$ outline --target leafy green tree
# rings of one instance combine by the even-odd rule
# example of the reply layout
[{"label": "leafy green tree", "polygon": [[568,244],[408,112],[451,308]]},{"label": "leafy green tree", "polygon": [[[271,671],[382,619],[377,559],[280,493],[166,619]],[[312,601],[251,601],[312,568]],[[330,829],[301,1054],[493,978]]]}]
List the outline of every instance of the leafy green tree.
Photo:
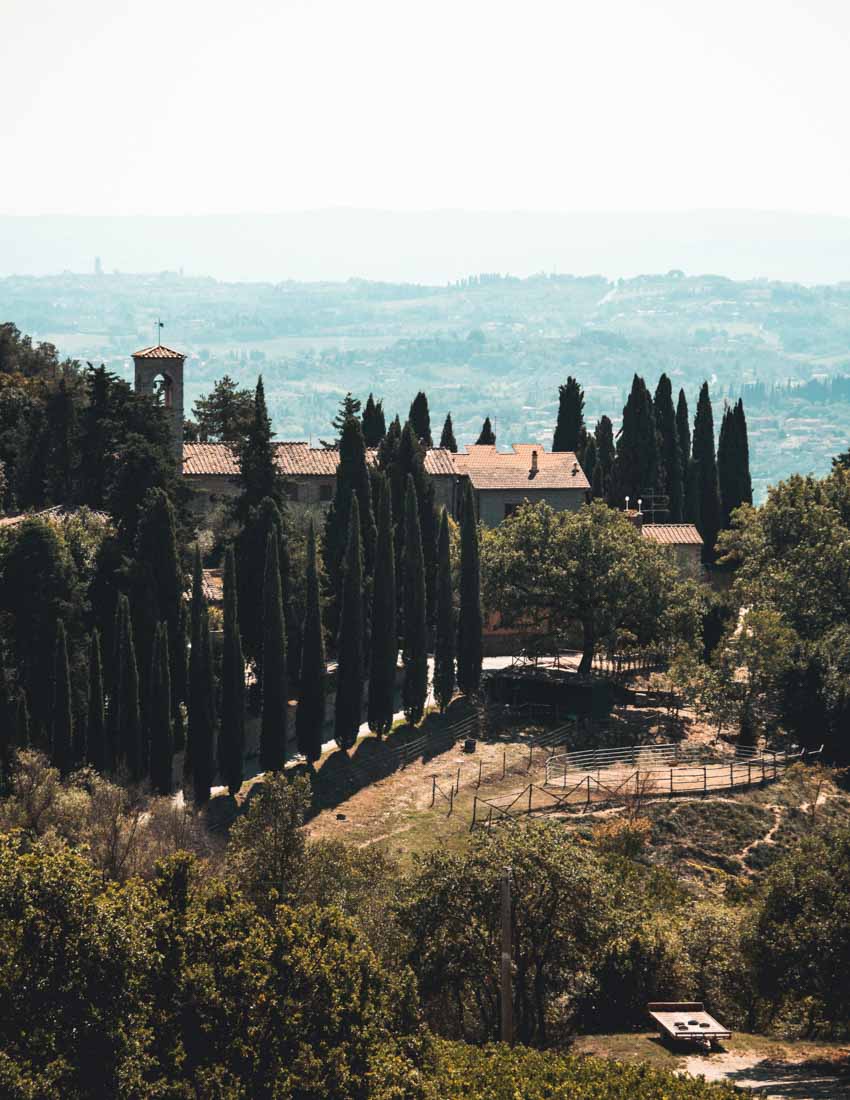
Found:
[{"label": "leafy green tree", "polygon": [[189,669],[189,694],[187,742],[184,769],[186,778],[191,784],[193,798],[197,806],[204,806],[209,800],[213,778],[215,733],[215,707],[214,674],[207,602],[204,594],[202,562],[199,547],[196,543],[193,573],[191,609],[191,639]]},{"label": "leafy green tree", "polygon": [[576,624],[582,628],[582,656],[578,671],[589,674],[596,649],[603,644],[613,650],[622,631],[627,631],[641,644],[673,642],[679,632],[685,641],[695,637],[698,628],[696,607],[692,605],[693,585],[681,581],[674,562],[655,545],[647,541],[623,513],[595,502],[577,512],[554,512],[547,503],[523,506],[484,539],[482,558],[486,606],[499,612],[504,624],[524,624],[533,629],[543,626],[556,638]]},{"label": "leafy green tree", "polygon": [[698,529],[703,539],[703,560],[707,563],[715,562],[717,537],[721,527],[721,508],[718,481],[712,408],[707,383],[702,383],[694,425],[692,453],[697,472],[699,509]]},{"label": "leafy green tree", "polygon": [[565,384],[559,385],[559,407],[552,448],[553,452],[572,452],[580,455],[584,449],[587,435],[584,420],[584,391],[576,379],[569,375]]},{"label": "leafy green tree", "polygon": [[448,412],[443,427],[439,446],[452,452],[457,454],[458,448],[454,434],[451,413]]},{"label": "leafy green tree", "polygon": [[219,442],[242,443],[247,436],[254,416],[254,395],[248,389],[240,389],[234,380],[226,375],[215,383],[209,395],[198,398],[193,407],[193,415],[197,423],[199,442]]},{"label": "leafy green tree", "polygon": [[481,431],[476,441],[476,445],[495,445],[496,441],[496,437],[491,424],[490,418],[486,417],[483,423]]},{"label": "leafy green tree", "polygon": [[270,417],[267,410],[263,380],[260,375],[255,391],[252,416],[245,434],[235,448],[240,470],[239,477],[241,492],[236,505],[237,516],[244,523],[252,508],[257,508],[264,499],[269,498],[281,507],[284,496],[284,485],[277,464]]},{"label": "leafy green tree", "polygon": [[391,497],[388,479],[385,475],[379,475],[378,490],[378,527],[373,595],[371,660],[369,681],[367,715],[370,730],[380,736],[387,734],[393,727],[396,670],[398,657],[395,561]]},{"label": "leafy green tree", "polygon": [[102,663],[99,631],[95,628],[91,635],[89,649],[89,681],[86,738],[86,762],[101,773],[108,768],[108,750]]},{"label": "leafy green tree", "polygon": [[455,657],[456,627],[450,551],[449,527],[447,514],[444,509],[441,514],[438,549],[437,622],[435,653],[434,692],[440,710],[444,713],[452,699],[455,687]]},{"label": "leafy green tree", "polygon": [[682,523],[684,504],[684,472],[681,459],[682,454],[672,396],[672,387],[667,373],[661,375],[655,392],[654,407],[656,426],[660,447],[659,458],[662,475],[659,480],[663,491],[667,494],[669,501],[668,516],[671,523]]},{"label": "leafy green tree", "polygon": [[616,447],[616,458],[612,475],[612,496],[611,503],[617,507],[623,507],[626,497],[630,497],[630,507],[636,507],[637,500],[647,492],[655,490],[659,483],[659,458],[655,416],[652,398],[642,377],[635,375],[627,402],[623,410],[623,420]]},{"label": "leafy green tree", "polygon": [[272,530],[268,535],[264,576],[263,601],[263,636],[262,655],[263,667],[260,745],[260,766],[266,772],[276,771],[283,766],[286,746],[288,707],[286,633],[283,611],[279,554],[276,530]]},{"label": "leafy green tree", "polygon": [[481,570],[478,526],[476,520],[475,507],[471,484],[467,478],[465,485],[461,519],[461,533],[457,662],[457,679],[460,690],[468,696],[475,695],[479,692],[483,655],[482,639],[483,629],[483,618],[481,602]]},{"label": "leafy green tree", "polygon": [[301,662],[300,689],[296,714],[296,739],[299,750],[311,765],[321,756],[326,704],[326,683],[327,673],[324,641],[318,559],[314,527],[311,521],[308,531],[306,584],[307,592]]},{"label": "leafy green tree", "polygon": [[404,669],[403,702],[406,721],[412,725],[418,723],[423,716],[428,690],[428,651],[425,570],[417,501],[413,477],[408,476],[404,515],[405,531],[404,637],[402,659]]},{"label": "leafy green tree", "polygon": [[245,736],[245,665],[239,628],[238,603],[238,590],[234,546],[229,545],[226,552],[224,578],[224,595],[221,721],[219,740],[219,772],[228,787],[230,794],[235,795],[242,785]]},{"label": "leafy green tree", "polygon": [[430,416],[427,397],[424,392],[419,391],[411,404],[408,416],[408,420],[422,447],[428,449],[433,448],[433,441],[430,424]]},{"label": "leafy green tree", "polygon": [[335,709],[334,737],[340,749],[346,751],[355,744],[361,721],[364,669],[363,573],[360,531],[359,504],[356,496],[352,494],[349,517],[349,538],[344,567],[338,643],[338,658]]},{"label": "leafy green tree", "polygon": [[173,722],[172,718],[168,626],[162,622],[156,631],[152,653],[152,667],[149,679],[149,690],[148,718],[149,770],[151,787],[158,794],[167,795],[172,791],[173,749]]},{"label": "leafy green tree", "polygon": [[386,424],[382,401],[375,401],[371,392],[362,413],[361,422],[364,441],[367,448],[377,448],[386,434]]}]

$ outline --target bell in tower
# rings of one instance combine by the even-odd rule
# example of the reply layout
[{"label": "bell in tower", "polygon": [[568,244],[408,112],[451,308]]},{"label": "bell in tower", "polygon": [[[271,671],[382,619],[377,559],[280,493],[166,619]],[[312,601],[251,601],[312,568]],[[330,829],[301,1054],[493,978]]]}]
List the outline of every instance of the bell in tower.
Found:
[{"label": "bell in tower", "polygon": [[185,355],[159,344],[136,352],[132,356],[134,363],[134,383],[136,392],[162,401],[169,421],[173,452],[177,466],[178,473],[182,473],[184,380],[183,375]]}]

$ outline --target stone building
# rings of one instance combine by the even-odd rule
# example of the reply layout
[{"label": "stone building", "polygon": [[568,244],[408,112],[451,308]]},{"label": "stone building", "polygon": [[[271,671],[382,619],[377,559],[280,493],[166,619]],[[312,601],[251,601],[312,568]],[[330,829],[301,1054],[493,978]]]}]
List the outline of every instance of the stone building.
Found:
[{"label": "stone building", "polygon": [[179,470],[182,466],[183,454],[184,384],[185,355],[160,344],[133,353],[134,371],[134,386],[137,393],[152,397],[161,392],[171,432],[173,453]]},{"label": "stone building", "polygon": [[498,452],[495,445],[477,445],[468,446],[466,453],[452,455],[458,475],[468,477],[471,483],[480,520],[486,527],[495,527],[525,501],[535,503],[544,500],[556,511],[577,510],[586,500],[590,486],[574,452],[547,452],[543,446],[535,444],[513,444],[511,452]]},{"label": "stone building", "polygon": [[639,523],[642,536],[662,546],[670,548],[676,562],[683,573],[696,579],[704,575],[702,560],[703,539],[695,525],[686,523],[670,524],[651,524]]}]

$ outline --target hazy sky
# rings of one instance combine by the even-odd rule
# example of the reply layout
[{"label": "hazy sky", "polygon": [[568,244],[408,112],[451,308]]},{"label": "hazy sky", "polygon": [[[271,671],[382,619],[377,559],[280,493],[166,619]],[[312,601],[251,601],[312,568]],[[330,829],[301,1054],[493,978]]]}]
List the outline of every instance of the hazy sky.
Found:
[{"label": "hazy sky", "polygon": [[0,149],[0,213],[169,214],[286,210],[334,206],[404,209],[460,208],[530,210],[744,208],[850,214],[850,1],[830,0],[427,0],[80,0],[0,0]]}]

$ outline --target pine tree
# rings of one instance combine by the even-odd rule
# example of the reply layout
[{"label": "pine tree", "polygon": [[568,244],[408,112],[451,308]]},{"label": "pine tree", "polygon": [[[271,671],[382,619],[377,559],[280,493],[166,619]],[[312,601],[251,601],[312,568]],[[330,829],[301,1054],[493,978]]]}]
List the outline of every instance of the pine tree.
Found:
[{"label": "pine tree", "polygon": [[262,661],[263,667],[260,743],[260,764],[263,771],[277,771],[283,767],[286,748],[288,706],[286,641],[277,532],[272,530],[268,537],[264,572]]},{"label": "pine tree", "polygon": [[255,392],[253,413],[247,433],[236,449],[239,464],[241,492],[236,509],[238,515],[244,523],[252,507],[257,507],[264,498],[270,498],[280,505],[283,500],[283,481],[277,467],[275,449],[272,439],[271,421],[267,410],[262,376],[259,376]]},{"label": "pine tree", "polygon": [[428,690],[427,616],[425,570],[418,506],[413,478],[409,475],[404,507],[405,541],[404,629],[402,656],[404,669],[403,692],[403,707],[408,724],[415,725],[420,721],[424,713]]},{"label": "pine tree", "polygon": [[173,747],[173,722],[172,718],[168,626],[163,621],[158,627],[155,637],[152,656],[153,667],[149,679],[148,730],[149,744],[149,770],[151,786],[157,794],[166,795],[172,792]]},{"label": "pine tree", "polygon": [[721,523],[721,511],[718,482],[712,409],[707,381],[701,388],[695,417],[692,447],[693,459],[698,468],[699,530],[703,540],[703,560],[707,563],[714,563],[716,556],[715,546]]},{"label": "pine tree", "polygon": [[615,448],[612,421],[604,414],[598,421],[594,430],[594,437],[596,445],[597,466],[600,470],[600,487],[601,491],[598,495],[594,487],[594,497],[608,498],[611,486],[611,479],[615,458]]},{"label": "pine tree", "polygon": [[371,660],[369,682],[367,716],[370,730],[379,736],[387,734],[392,728],[394,709],[396,671],[398,655],[396,596],[396,577],[391,496],[388,478],[381,474],[379,484],[378,532],[373,592]]},{"label": "pine tree", "polygon": [[331,423],[339,437],[344,427],[345,423],[348,419],[359,419],[361,408],[361,402],[348,391],[345,396],[340,402],[338,411]]},{"label": "pine tree", "polygon": [[235,553],[232,544],[226,549],[224,577],[224,604],[221,715],[219,739],[219,772],[231,795],[235,795],[242,785],[245,738],[245,666],[238,617],[238,592]]},{"label": "pine tree", "polygon": [[611,503],[619,508],[624,504],[626,495],[630,498],[630,507],[636,507],[638,499],[648,490],[654,490],[658,485],[658,454],[656,428],[652,399],[643,379],[635,374],[629,396],[623,411],[622,428],[617,442],[615,463],[612,478]]},{"label": "pine tree", "polygon": [[196,543],[193,573],[191,610],[191,641],[189,667],[189,708],[187,741],[184,771],[191,784],[194,801],[200,807],[209,801],[214,769],[215,714],[214,675],[207,603],[203,588],[203,576],[200,549]]},{"label": "pine tree", "polygon": [[364,441],[367,448],[377,448],[387,432],[382,401],[375,401],[371,392],[362,413],[361,422]]},{"label": "pine tree", "polygon": [[451,566],[448,516],[444,508],[441,514],[438,545],[437,621],[435,653],[434,688],[435,697],[442,713],[446,710],[454,694],[455,682],[455,654],[456,628]]},{"label": "pine tree", "polygon": [[26,694],[23,688],[19,688],[16,710],[16,728],[15,739],[16,745],[20,748],[25,748],[29,746],[30,742],[30,718]]},{"label": "pine tree", "polygon": [[677,434],[680,448],[682,469],[685,473],[685,480],[687,480],[687,471],[691,456],[691,437],[689,412],[684,389],[680,389],[677,402],[676,415]]},{"label": "pine tree", "polygon": [[483,620],[480,590],[480,565],[478,532],[473,495],[471,485],[468,478],[465,483],[461,523],[460,588],[457,658],[457,679],[460,690],[468,696],[475,695],[479,692],[483,656],[482,649]]},{"label": "pine tree", "polygon": [[656,428],[660,445],[659,462],[661,473],[659,480],[661,490],[667,494],[669,500],[668,519],[670,523],[682,523],[684,500],[684,474],[681,457],[681,450],[672,395],[672,388],[669,377],[664,372],[660,378],[655,392],[654,405]]},{"label": "pine tree", "polygon": [[356,743],[361,718],[364,669],[363,577],[359,514],[359,505],[356,497],[352,496],[350,507],[349,538],[344,567],[338,643],[338,657],[334,736],[339,747],[346,751]]},{"label": "pine tree", "polygon": [[453,453],[457,453],[458,449],[456,440],[454,435],[451,414],[449,411],[446,417],[441,434],[440,447],[448,450]]},{"label": "pine tree", "polygon": [[408,416],[408,420],[422,447],[428,449],[433,448],[433,442],[430,424],[430,415],[427,397],[423,391],[419,391],[411,404]]},{"label": "pine tree", "polygon": [[143,730],[140,709],[140,693],[133,625],[127,598],[123,596],[124,605],[121,615],[121,636],[119,646],[119,664],[117,702],[117,730],[118,738],[117,755],[134,782],[142,779],[144,764]]},{"label": "pine tree", "polygon": [[306,602],[301,661],[300,690],[296,715],[296,740],[299,750],[311,765],[321,757],[326,704],[326,662],[322,621],[322,611],[318,559],[314,527],[311,521],[308,531],[306,582]]},{"label": "pine tree", "polygon": [[584,419],[584,391],[576,379],[569,375],[565,384],[559,385],[559,408],[552,450],[556,452],[570,452],[577,453],[584,449],[586,434]]},{"label": "pine tree", "polygon": [[482,425],[482,429],[476,442],[476,445],[495,445],[496,441],[496,437],[493,431],[490,418],[486,417]]},{"label": "pine tree", "polygon": [[89,662],[88,715],[86,737],[86,762],[100,772],[106,771],[109,763],[105,713],[102,662],[99,632],[95,628],[92,633],[89,646]]}]

